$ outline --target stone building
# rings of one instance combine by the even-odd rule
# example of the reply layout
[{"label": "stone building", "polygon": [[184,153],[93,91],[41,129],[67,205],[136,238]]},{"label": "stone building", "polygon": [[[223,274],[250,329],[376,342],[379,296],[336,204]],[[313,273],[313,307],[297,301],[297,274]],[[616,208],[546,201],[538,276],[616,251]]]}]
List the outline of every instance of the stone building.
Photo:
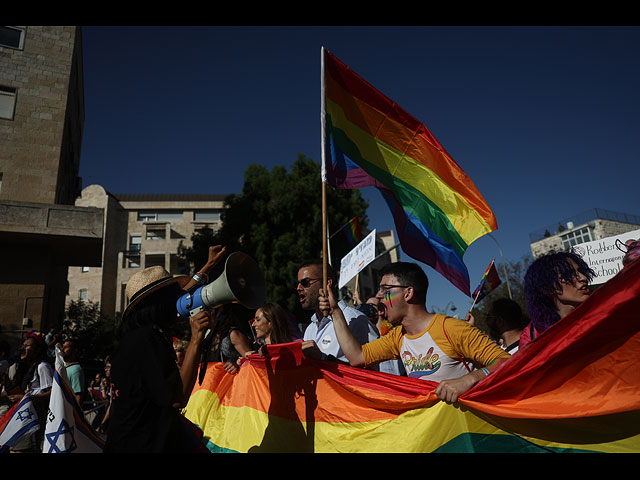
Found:
[{"label": "stone building", "polygon": [[592,209],[560,221],[556,224],[540,229],[530,234],[530,246],[534,259],[550,251],[566,251],[575,245],[605,238],[640,229],[640,216],[599,209]]},{"label": "stone building", "polygon": [[69,286],[66,302],[80,299],[99,303],[104,314],[113,318],[126,307],[125,289],[129,278],[140,269],[160,264],[173,274],[189,274],[189,267],[178,256],[178,245],[191,246],[191,235],[205,226],[215,231],[221,227],[221,215],[226,195],[220,194],[111,194],[99,185],[90,185],[84,189],[76,202],[77,207],[98,208],[104,211],[103,234],[104,238],[101,262],[96,266],[87,265],[69,268],[68,280]]},{"label": "stone building", "polygon": [[0,26],[0,328],[4,336],[16,342],[25,329],[46,330],[51,327],[59,328],[62,323],[67,286],[66,279],[68,265],[100,265],[103,217],[100,209],[73,206],[80,192],[81,180],[78,176],[84,120],[84,98],[81,29],[73,26]]}]

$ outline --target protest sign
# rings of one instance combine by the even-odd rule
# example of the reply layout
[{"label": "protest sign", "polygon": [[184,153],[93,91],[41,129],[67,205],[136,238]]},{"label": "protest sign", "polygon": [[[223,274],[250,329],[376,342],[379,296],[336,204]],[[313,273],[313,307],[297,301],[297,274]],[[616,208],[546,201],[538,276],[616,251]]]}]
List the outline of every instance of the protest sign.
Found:
[{"label": "protest sign", "polygon": [[365,238],[341,260],[339,283],[339,288],[341,288],[370,263],[375,259],[375,237],[376,231],[375,229]]},{"label": "protest sign", "polygon": [[619,272],[623,267],[622,262],[625,252],[616,247],[616,242],[624,244],[627,240],[636,240],[640,239],[640,230],[636,230],[625,233],[575,245],[572,249],[579,255],[580,255],[590,268],[594,270],[595,274],[592,284],[601,284],[609,280]]}]

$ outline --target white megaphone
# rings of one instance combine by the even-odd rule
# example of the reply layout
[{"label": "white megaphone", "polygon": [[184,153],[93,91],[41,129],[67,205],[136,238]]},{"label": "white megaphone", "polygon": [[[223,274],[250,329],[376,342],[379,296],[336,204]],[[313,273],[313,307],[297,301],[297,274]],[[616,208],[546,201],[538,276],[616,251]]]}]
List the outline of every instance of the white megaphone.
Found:
[{"label": "white megaphone", "polygon": [[264,277],[256,261],[244,253],[234,251],[226,260],[224,272],[213,281],[181,296],[176,303],[178,314],[183,317],[192,316],[204,309],[212,309],[227,303],[239,303],[248,308],[256,309],[264,304],[266,296],[266,286]]}]

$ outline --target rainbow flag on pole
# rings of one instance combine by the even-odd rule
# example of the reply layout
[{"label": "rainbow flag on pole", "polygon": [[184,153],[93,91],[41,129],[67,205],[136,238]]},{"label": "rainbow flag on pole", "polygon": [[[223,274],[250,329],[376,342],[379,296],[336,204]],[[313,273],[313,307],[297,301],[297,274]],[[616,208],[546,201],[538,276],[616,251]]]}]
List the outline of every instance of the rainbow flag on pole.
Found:
[{"label": "rainbow flag on pole", "polygon": [[458,404],[450,405],[440,401],[434,394],[436,383],[305,358],[299,342],[268,346],[269,357],[252,355],[236,375],[227,374],[221,362],[209,364],[203,384],[195,386],[184,415],[203,430],[206,444],[210,452],[432,452],[640,452],[640,377],[635,366],[640,355],[640,323],[636,320],[640,305],[640,262],[636,262],[593,293],[589,299],[514,355],[498,369],[460,397]]},{"label": "rainbow flag on pole", "polygon": [[495,266],[495,259],[493,259],[484,274],[479,285],[472,294],[475,303],[479,302],[491,292],[501,284],[501,280],[498,274],[497,270]]},{"label": "rainbow flag on pole", "polygon": [[497,222],[491,209],[470,179],[451,157],[424,124],[420,122],[360,77],[324,48],[322,52],[323,123],[323,181],[337,188],[360,188],[373,185],[380,190],[392,212],[402,248],[409,256],[432,267],[468,296],[470,292],[469,274],[462,258],[469,245],[479,237],[497,229]]},{"label": "rainbow flag on pole", "polygon": [[355,247],[357,244],[363,240],[363,236],[361,230],[359,222],[359,217],[355,216],[331,235],[330,239],[331,238],[340,232],[343,231],[347,241],[351,247]]}]

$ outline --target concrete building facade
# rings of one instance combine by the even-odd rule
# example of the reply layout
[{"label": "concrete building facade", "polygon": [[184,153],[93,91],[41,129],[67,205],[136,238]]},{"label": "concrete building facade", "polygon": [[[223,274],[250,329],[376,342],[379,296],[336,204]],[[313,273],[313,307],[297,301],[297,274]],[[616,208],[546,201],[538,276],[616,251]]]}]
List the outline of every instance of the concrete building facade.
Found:
[{"label": "concrete building facade", "polygon": [[76,202],[76,207],[97,208],[104,210],[103,234],[104,238],[101,262],[99,266],[82,266],[69,268],[68,280],[69,286],[66,302],[80,299],[99,303],[104,314],[113,318],[126,307],[125,288],[130,277],[141,269],[160,264],[172,274],[190,274],[190,268],[178,255],[179,244],[188,247],[192,245],[191,236],[205,226],[216,232],[221,226],[221,214],[226,194],[111,194],[99,185],[90,185],[84,189]]},{"label": "concrete building facade", "polygon": [[566,251],[577,244],[605,238],[629,232],[640,228],[640,216],[599,209],[592,209],[560,221],[556,224],[540,229],[530,234],[530,246],[534,259],[551,251]]},{"label": "concrete building facade", "polygon": [[84,118],[84,98],[81,31],[79,27],[37,26],[0,26],[0,325],[3,335],[9,337],[29,328],[41,330],[61,326],[64,314],[64,301],[67,290],[67,269],[69,265],[99,265],[102,246],[102,210],[94,208],[81,208],[73,205],[80,190],[82,180],[78,177]]}]

